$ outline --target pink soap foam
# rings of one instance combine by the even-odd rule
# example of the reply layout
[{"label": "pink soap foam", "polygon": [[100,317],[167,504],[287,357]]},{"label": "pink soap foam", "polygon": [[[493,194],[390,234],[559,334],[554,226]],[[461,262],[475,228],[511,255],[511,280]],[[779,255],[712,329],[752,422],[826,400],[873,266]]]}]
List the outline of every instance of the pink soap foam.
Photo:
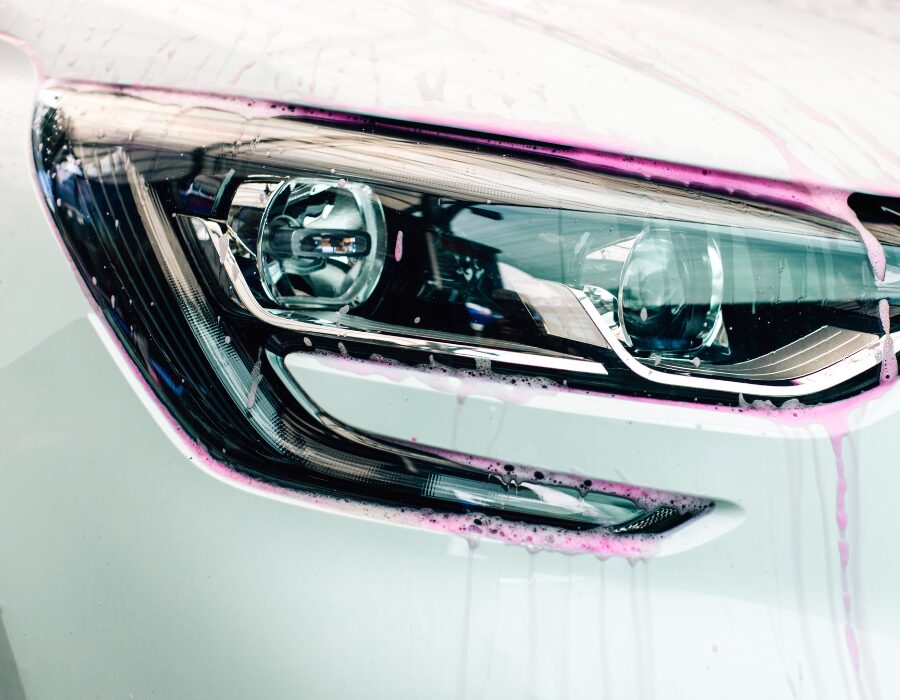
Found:
[{"label": "pink soap foam", "polygon": [[396,262],[400,262],[402,258],[403,252],[403,232],[398,230],[397,234],[394,253],[394,258]]},{"label": "pink soap foam", "polygon": [[882,351],[882,362],[880,378],[882,383],[886,383],[895,380],[898,374],[898,364],[893,341],[891,334],[890,305],[886,298],[879,301],[879,314],[884,335],[884,343]]}]

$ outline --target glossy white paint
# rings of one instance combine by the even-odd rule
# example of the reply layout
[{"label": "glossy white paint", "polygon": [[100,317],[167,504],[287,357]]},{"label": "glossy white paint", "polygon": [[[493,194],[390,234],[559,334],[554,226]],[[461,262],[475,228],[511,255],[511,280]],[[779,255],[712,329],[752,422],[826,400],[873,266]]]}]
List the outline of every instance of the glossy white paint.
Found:
[{"label": "glossy white paint", "polygon": [[253,96],[507,131],[539,134],[564,143],[580,143],[685,163],[847,187],[896,190],[900,172],[900,135],[894,125],[900,110],[900,91],[889,77],[900,72],[900,25],[895,4],[875,2],[860,5],[840,0],[708,3],[701,0],[562,2],[504,0],[325,2],[321,0],[264,4],[210,0],[140,2],[133,0],[6,0],[0,14],[0,29],[29,43],[50,76]]},{"label": "glossy white paint", "polygon": [[[495,433],[497,453],[617,480],[734,501],[746,515],[736,527],[686,551],[641,563],[537,553],[485,540],[473,549],[460,538],[273,500],[212,477],[160,426],[89,320],[90,309],[46,219],[32,179],[27,140],[35,84],[26,55],[0,42],[0,208],[6,222],[0,241],[0,616],[27,698],[147,697],[474,698],[792,698],[900,697],[900,610],[893,587],[900,573],[891,496],[900,486],[895,457],[900,388],[810,420],[599,398],[570,420],[544,395],[540,420]],[[51,76],[124,81],[352,106],[358,109],[540,132],[568,141],[618,144],[648,155],[769,175],[814,173],[811,179],[848,187],[897,188],[897,91],[887,86],[896,60],[891,9],[728,5],[713,18],[705,5],[524,7],[332,3],[261,12],[252,6],[16,2],[0,7],[0,28],[27,40]],[[850,620],[861,647],[858,673],[846,645],[835,518],[836,462],[831,437],[846,418],[850,438],[840,443],[848,470]],[[331,395],[319,376],[320,401],[341,400]]]}]

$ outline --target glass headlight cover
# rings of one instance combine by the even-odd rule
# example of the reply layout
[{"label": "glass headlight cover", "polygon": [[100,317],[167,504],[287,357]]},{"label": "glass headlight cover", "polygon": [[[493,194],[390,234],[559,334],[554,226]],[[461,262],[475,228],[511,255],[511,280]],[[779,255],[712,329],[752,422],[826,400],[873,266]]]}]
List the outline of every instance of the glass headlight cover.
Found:
[{"label": "glass headlight cover", "polygon": [[[473,145],[459,131],[437,134],[406,125],[318,113],[247,116],[214,99],[185,110],[178,95],[153,95],[71,86],[45,91],[35,118],[37,174],[65,243],[115,332],[168,408],[218,457],[258,477],[377,501],[489,515],[561,528],[637,535],[663,531],[709,508],[704,500],[646,491],[637,496],[617,484],[592,484],[505,464],[486,471],[456,460],[358,433],[323,414],[286,375],[282,359],[291,352],[335,352],[408,364],[486,371],[520,382],[530,375],[589,390],[725,403],[744,397],[836,399],[877,383],[891,310],[900,293],[900,249],[886,244],[887,276],[877,282],[857,233],[849,223],[817,213],[574,167],[558,152]],[[535,487],[508,491],[510,469]]]},{"label": "glass headlight cover", "polygon": [[[682,389],[708,400],[721,393],[782,399],[810,396],[835,398],[863,387],[872,377],[859,378],[882,363],[885,328],[878,308],[883,301],[892,308],[898,297],[897,248],[886,246],[890,278],[876,282],[865,248],[849,223],[714,197],[691,204],[681,201],[679,193],[653,190],[658,210],[672,209],[669,219],[638,213],[647,196],[599,178],[593,198],[572,173],[544,165],[544,177],[555,176],[560,191],[553,206],[518,203],[519,191],[498,189],[493,199],[461,199],[379,182],[370,175],[366,185],[341,178],[342,189],[369,187],[389,234],[388,254],[334,255],[334,265],[369,260],[366,286],[361,276],[355,281],[365,292],[329,305],[329,297],[290,285],[292,297],[276,295],[260,261],[260,277],[237,275],[228,280],[251,312],[299,331],[315,326],[332,326],[359,339],[396,347],[415,345],[446,355],[475,355],[504,364],[574,373],[576,381],[614,374],[596,383],[615,391],[661,393],[640,380],[666,385],[668,396]],[[360,228],[330,229],[333,240],[355,249],[368,250]],[[258,225],[260,251],[281,220],[266,213]],[[297,229],[296,240],[317,240],[314,229]],[[343,303],[344,317],[311,309],[332,309]],[[291,265],[309,264],[297,248]],[[535,184],[532,200],[548,196]],[[558,205],[566,195],[574,200],[568,209]],[[307,187],[335,187],[326,179]],[[449,177],[443,188],[460,187]],[[509,163],[493,163],[503,174]]]},{"label": "glass headlight cover", "polygon": [[[192,110],[121,96],[114,108],[125,117],[110,123],[108,96],[82,93],[77,99],[74,137],[102,169],[110,147],[120,148],[147,182],[164,180],[167,213],[193,237],[214,225],[226,241],[206,253],[207,275],[254,317],[287,330],[365,342],[384,351],[417,349],[446,358],[466,358],[561,376],[613,391],[728,402],[738,397],[833,399],[866,387],[878,374],[893,309],[900,295],[900,250],[891,234],[882,235],[888,273],[876,281],[865,247],[850,222],[808,211],[575,168],[560,160],[459,144],[460,135],[410,137],[409,126],[383,123],[378,130],[350,128],[336,120],[249,119],[203,106]],[[888,306],[888,328],[881,315],[882,303]]]}]

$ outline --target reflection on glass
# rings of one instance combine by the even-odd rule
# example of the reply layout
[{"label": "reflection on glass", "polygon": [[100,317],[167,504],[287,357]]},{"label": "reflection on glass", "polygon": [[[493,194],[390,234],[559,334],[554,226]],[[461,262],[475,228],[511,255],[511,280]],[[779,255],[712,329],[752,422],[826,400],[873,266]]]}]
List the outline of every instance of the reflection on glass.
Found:
[{"label": "reflection on glass", "polygon": [[[380,203],[367,185],[307,178],[292,178],[282,182],[272,191],[273,185],[266,183],[257,202],[248,202],[252,209],[265,205],[257,228],[237,238],[256,261],[263,291],[274,301],[287,308],[334,308],[361,304],[375,287],[381,272],[385,247],[385,225]],[[245,203],[232,217],[239,219],[247,207]]]},{"label": "reflection on glass", "polygon": [[372,318],[406,326],[417,317],[419,326],[445,332],[513,340],[566,352],[585,352],[584,345],[604,347],[604,341],[563,286],[584,292],[614,332],[637,357],[729,365],[761,357],[828,327],[878,335],[880,330],[875,313],[876,301],[891,290],[877,287],[863,247],[854,238],[824,237],[592,213],[424,200],[402,211],[387,209],[389,228],[403,228],[406,251],[400,268],[390,276],[387,298],[396,300],[373,309]]}]

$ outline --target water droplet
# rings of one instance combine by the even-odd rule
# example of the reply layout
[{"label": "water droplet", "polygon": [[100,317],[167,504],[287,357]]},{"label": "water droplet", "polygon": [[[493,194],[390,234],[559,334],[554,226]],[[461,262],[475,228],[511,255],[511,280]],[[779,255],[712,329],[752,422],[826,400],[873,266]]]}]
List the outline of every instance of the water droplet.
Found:
[{"label": "water droplet", "polygon": [[640,312],[640,317],[641,321],[646,321],[648,317],[648,313],[646,308],[642,308]]},{"label": "water droplet", "polygon": [[303,340],[304,344],[308,347],[312,347],[312,342],[309,337],[304,337]]}]

